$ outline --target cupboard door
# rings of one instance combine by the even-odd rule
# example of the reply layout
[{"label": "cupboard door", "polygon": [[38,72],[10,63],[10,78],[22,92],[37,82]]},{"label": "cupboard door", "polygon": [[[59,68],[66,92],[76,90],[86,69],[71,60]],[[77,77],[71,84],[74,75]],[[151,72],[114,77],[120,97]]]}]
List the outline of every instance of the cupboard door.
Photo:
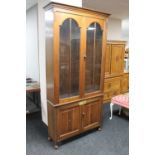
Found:
[{"label": "cupboard door", "polygon": [[58,127],[57,127],[59,131],[59,138],[62,139],[67,137],[71,137],[70,136],[75,134],[79,132],[80,128],[80,117],[81,119],[80,111],[80,107],[78,106],[73,106],[71,107],[67,107],[60,109],[59,108],[58,115]]},{"label": "cupboard door", "polygon": [[95,100],[97,101],[93,101],[87,104],[83,105],[82,112],[82,126],[83,130],[86,130],[91,128],[96,127],[100,125],[101,117],[101,101],[99,100]]},{"label": "cupboard door", "polygon": [[124,67],[124,58],[125,46],[123,45],[119,45],[115,44],[117,45],[112,45],[111,49],[112,53],[111,58],[111,74],[114,75],[118,75],[123,73]]},{"label": "cupboard door", "polygon": [[64,98],[68,97],[75,96],[79,95],[79,80],[80,72],[79,74],[80,66],[80,28],[78,24],[75,19],[71,18],[66,18],[68,19],[65,19],[60,27],[60,39],[59,58],[59,92],[60,98]]},{"label": "cupboard door", "polygon": [[105,76],[108,76],[110,74],[110,70],[111,64],[110,66],[111,62],[111,45],[109,44],[106,45],[105,58]]},{"label": "cupboard door", "polygon": [[86,31],[86,51],[85,68],[85,92],[88,93],[95,91],[100,90],[101,71],[102,55],[103,33],[102,26],[103,28],[103,23],[93,22],[92,20],[88,21],[86,19],[86,21],[91,23],[89,24],[88,25]]}]

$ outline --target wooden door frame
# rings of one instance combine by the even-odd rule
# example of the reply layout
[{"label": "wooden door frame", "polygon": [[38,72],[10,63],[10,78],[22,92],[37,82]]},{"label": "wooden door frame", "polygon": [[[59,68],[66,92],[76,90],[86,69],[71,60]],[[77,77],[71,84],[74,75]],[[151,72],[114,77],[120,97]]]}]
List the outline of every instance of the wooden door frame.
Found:
[{"label": "wooden door frame", "polygon": [[85,19],[84,30],[85,28],[84,32],[85,31],[83,35],[84,35],[83,42],[85,42],[85,44],[83,50],[84,50],[83,54],[86,55],[86,44],[87,38],[86,34],[88,26],[92,24],[90,23],[95,23],[95,22],[99,24],[103,32],[102,35],[102,51],[101,66],[101,70],[100,85],[100,89],[96,91],[88,93],[85,93],[85,76],[86,66],[86,62],[84,62],[83,67],[83,79],[82,83],[83,87],[83,92],[82,96],[87,97],[100,93],[103,93],[104,76],[104,66],[105,56],[106,46],[107,30],[106,32],[107,24],[107,19],[100,19],[96,17],[84,17]]},{"label": "wooden door frame", "polygon": [[[82,67],[81,63],[82,47],[82,31],[83,23],[81,22],[82,18],[82,16],[78,16],[78,15],[60,12],[54,12],[54,18],[60,20],[55,20],[54,25],[54,38],[53,42],[54,46],[54,66],[55,64],[54,69],[54,92],[56,104],[60,103],[64,103],[66,102],[75,100],[80,99],[81,95],[81,91],[82,87],[81,83],[82,79],[81,80]],[[69,97],[62,99],[59,98],[59,75],[60,77],[59,68],[59,47],[60,39],[60,27],[66,19],[67,19],[70,18],[74,19],[77,23],[80,29],[80,56],[79,65],[80,63],[79,70],[79,95],[77,96]]]}]

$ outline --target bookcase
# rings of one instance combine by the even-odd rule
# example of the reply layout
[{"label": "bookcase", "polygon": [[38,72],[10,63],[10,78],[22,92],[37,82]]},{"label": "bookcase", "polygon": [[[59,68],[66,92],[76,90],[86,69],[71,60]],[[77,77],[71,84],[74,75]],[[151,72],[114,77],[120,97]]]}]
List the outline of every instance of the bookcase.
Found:
[{"label": "bookcase", "polygon": [[48,138],[53,140],[55,149],[58,148],[59,142],[63,140],[94,128],[100,129],[102,124],[102,115],[103,107],[102,109],[103,97],[104,71],[106,45],[107,19],[109,14],[104,13],[82,8],[81,8],[52,2],[45,7],[46,37],[46,80],[47,90],[48,112]]}]

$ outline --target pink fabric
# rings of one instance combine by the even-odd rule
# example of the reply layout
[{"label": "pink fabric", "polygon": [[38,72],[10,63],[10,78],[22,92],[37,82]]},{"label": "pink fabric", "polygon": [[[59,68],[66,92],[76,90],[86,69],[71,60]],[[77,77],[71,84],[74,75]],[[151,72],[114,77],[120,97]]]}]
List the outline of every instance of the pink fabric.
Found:
[{"label": "pink fabric", "polygon": [[111,103],[116,104],[129,109],[129,96],[127,95],[120,94],[122,95],[119,95],[112,97]]}]

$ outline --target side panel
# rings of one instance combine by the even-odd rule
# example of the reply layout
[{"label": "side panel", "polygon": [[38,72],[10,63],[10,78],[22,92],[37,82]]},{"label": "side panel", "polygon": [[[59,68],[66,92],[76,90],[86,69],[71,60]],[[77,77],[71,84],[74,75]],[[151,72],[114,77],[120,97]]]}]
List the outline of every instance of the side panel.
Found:
[{"label": "side panel", "polygon": [[45,43],[46,51],[46,75],[47,91],[47,99],[51,101],[51,103],[54,96],[54,86],[53,69],[53,19],[54,21],[53,16],[53,12],[51,8],[50,10],[46,11],[45,14],[45,29],[46,45]]},{"label": "side panel", "polygon": [[48,105],[48,137],[53,140],[56,141],[56,137],[57,139],[56,134],[56,110],[49,102]]}]

